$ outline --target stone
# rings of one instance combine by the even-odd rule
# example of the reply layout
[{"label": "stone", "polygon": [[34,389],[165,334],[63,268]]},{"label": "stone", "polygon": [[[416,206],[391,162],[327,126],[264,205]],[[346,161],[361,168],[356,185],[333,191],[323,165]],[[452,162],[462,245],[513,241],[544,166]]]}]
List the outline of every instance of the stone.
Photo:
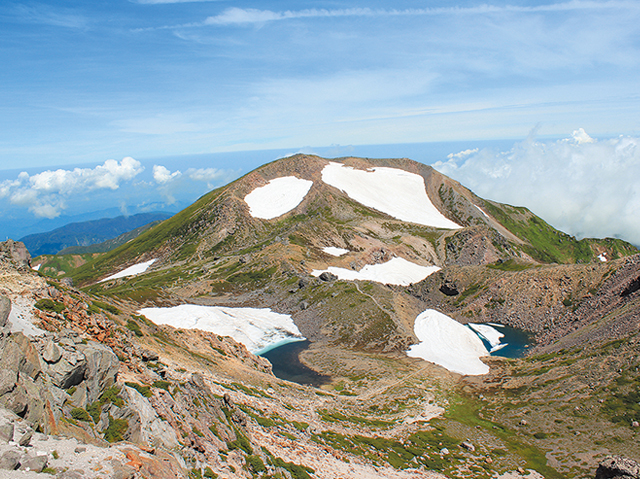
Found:
[{"label": "stone", "polygon": [[443,448],[440,450],[440,454],[444,455],[448,455],[449,454],[449,450],[447,448]]},{"label": "stone", "polygon": [[14,390],[18,381],[18,377],[16,372],[8,369],[0,369],[0,397]]},{"label": "stone", "polygon": [[300,308],[301,310],[305,310],[309,308],[309,303],[306,301],[304,301],[300,303]]},{"label": "stone", "polygon": [[43,469],[47,466],[48,461],[48,457],[46,454],[31,456],[33,455],[27,455],[22,458],[20,465],[20,469],[23,470],[32,471],[37,473],[41,473]]},{"label": "stone", "polygon": [[20,466],[20,462],[22,455],[18,452],[13,450],[9,450],[4,452],[0,457],[0,469],[7,470],[16,470]]},{"label": "stone", "polygon": [[34,434],[34,431],[30,428],[29,427],[26,431],[22,432],[21,436],[19,437],[17,441],[20,446],[25,447],[29,445]]},{"label": "stone", "polygon": [[336,275],[327,271],[325,271],[319,275],[319,277],[322,281],[329,282],[337,280],[338,278]]},{"label": "stone", "polygon": [[640,427],[640,422],[636,421],[632,421],[631,426],[636,428],[639,427]]},{"label": "stone", "polygon": [[62,352],[61,352],[59,347],[50,339],[45,345],[42,356],[44,360],[48,363],[56,363],[60,360],[62,356]]},{"label": "stone", "polygon": [[11,423],[0,424],[0,441],[8,443],[8,442],[13,440],[14,430],[14,425],[15,424]]},{"label": "stone", "polygon": [[522,419],[519,423],[520,426],[527,426],[528,424],[528,422],[524,419]]},{"label": "stone", "polygon": [[475,448],[473,444],[468,441],[465,441],[461,443],[461,447],[471,452],[475,452]]},{"label": "stone", "polygon": [[74,450],[75,453],[78,454],[86,452],[87,448],[83,446],[77,446]]},{"label": "stone", "polygon": [[595,475],[595,479],[640,479],[640,463],[622,456],[617,456],[607,456],[600,464]]},{"label": "stone", "polygon": [[143,349],[141,352],[141,356],[142,360],[146,362],[151,361],[156,361],[159,359],[159,355],[154,351]]}]

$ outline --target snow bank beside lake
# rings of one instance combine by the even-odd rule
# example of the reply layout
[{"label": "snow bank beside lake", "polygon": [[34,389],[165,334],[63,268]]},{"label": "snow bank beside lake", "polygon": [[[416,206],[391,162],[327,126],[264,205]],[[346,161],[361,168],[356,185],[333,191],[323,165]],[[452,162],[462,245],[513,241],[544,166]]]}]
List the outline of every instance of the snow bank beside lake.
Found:
[{"label": "snow bank beside lake", "polygon": [[318,277],[325,271],[336,275],[339,279],[346,280],[366,280],[373,281],[385,284],[391,284],[405,286],[418,282],[440,269],[438,266],[422,266],[408,261],[402,258],[394,258],[385,263],[372,265],[367,265],[359,271],[337,267],[330,267],[325,270],[312,270],[311,275]]},{"label": "snow bank beside lake", "polygon": [[129,267],[115,274],[101,280],[99,282],[104,282],[110,280],[125,277],[132,276],[143,273],[157,260],[153,259],[146,262],[136,264]]},{"label": "snow bank beside lake", "polygon": [[397,168],[377,167],[370,170],[359,170],[331,161],[322,171],[322,178],[325,183],[343,191],[351,198],[366,206],[370,207],[401,220],[438,228],[457,229],[462,227],[450,220],[437,210],[427,195],[424,180],[421,176]]},{"label": "snow bank beside lake", "polygon": [[435,310],[429,309],[420,314],[415,320],[414,331],[421,343],[412,346],[407,352],[407,356],[420,358],[439,365],[453,372],[465,375],[481,375],[489,373],[489,367],[481,361],[480,357],[487,356],[488,352],[480,338],[473,331],[449,317]]},{"label": "snow bank beside lake", "polygon": [[485,339],[489,343],[491,347],[490,353],[492,353],[507,346],[507,343],[501,344],[501,340],[505,335],[490,325],[484,324],[468,323],[467,326],[477,333],[480,337]]},{"label": "snow bank beside lake", "polygon": [[248,350],[254,353],[284,341],[294,339],[301,340],[305,339],[289,315],[274,312],[267,308],[238,308],[194,305],[186,304],[173,307],[159,308],[143,308],[139,312],[157,325],[169,325],[176,328],[189,329],[198,329],[215,333],[224,336],[229,336],[246,346]]},{"label": "snow bank beside lake", "polygon": [[253,217],[264,219],[273,219],[286,213],[297,207],[307,194],[314,182],[291,176],[273,179],[265,186],[256,188],[244,198],[245,202],[249,205],[250,213]]}]

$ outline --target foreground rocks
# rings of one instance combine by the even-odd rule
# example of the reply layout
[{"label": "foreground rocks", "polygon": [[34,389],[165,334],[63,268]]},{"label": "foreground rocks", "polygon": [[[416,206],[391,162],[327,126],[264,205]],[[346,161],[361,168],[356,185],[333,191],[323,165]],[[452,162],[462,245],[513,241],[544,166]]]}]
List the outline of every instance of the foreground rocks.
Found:
[{"label": "foreground rocks", "polygon": [[608,456],[605,460],[601,462],[596,472],[595,479],[640,479],[640,463],[622,456]]}]

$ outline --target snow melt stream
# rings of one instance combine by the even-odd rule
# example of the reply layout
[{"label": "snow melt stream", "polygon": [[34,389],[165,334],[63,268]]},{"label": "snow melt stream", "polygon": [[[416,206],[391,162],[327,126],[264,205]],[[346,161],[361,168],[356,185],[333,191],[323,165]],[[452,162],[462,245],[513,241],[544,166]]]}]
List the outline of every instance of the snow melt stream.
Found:
[{"label": "snow melt stream", "polygon": [[377,167],[370,170],[359,170],[331,161],[322,171],[322,178],[325,183],[343,191],[351,198],[366,206],[370,207],[401,220],[438,228],[457,229],[462,227],[447,218],[437,210],[427,195],[424,180],[421,176],[397,168]]},{"label": "snow melt stream", "polygon": [[431,274],[441,269],[436,266],[422,266],[408,261],[402,258],[394,258],[389,261],[381,264],[367,265],[359,271],[343,268],[330,266],[327,270],[312,270],[311,275],[318,277],[325,271],[336,275],[339,279],[346,280],[366,280],[373,281],[385,284],[391,284],[404,286],[421,281]]},{"label": "snow melt stream", "polygon": [[159,308],[143,308],[139,312],[157,325],[168,325],[176,328],[189,329],[198,329],[230,337],[246,346],[254,354],[266,348],[288,340],[305,340],[289,315],[274,312],[267,308],[238,308],[194,305],[186,304],[173,307]]},{"label": "snow melt stream", "polygon": [[254,217],[264,219],[272,219],[284,214],[298,206],[307,194],[313,184],[313,181],[301,179],[293,176],[276,178],[272,180],[266,185],[255,189],[244,198],[250,209],[250,214]]},{"label": "snow melt stream", "polygon": [[420,314],[415,321],[414,330],[416,335],[421,342],[412,346],[407,352],[407,356],[420,358],[439,365],[450,371],[465,375],[482,375],[489,372],[489,367],[481,361],[480,357],[487,356],[488,352],[480,338],[473,331],[449,317],[435,310],[429,309]]}]

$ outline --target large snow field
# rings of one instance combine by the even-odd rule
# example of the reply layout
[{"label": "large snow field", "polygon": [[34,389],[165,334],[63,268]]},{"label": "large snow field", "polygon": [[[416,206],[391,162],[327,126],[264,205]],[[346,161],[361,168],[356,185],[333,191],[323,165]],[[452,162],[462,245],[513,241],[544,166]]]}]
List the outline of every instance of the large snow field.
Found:
[{"label": "large snow field", "polygon": [[157,325],[169,325],[176,328],[189,329],[198,329],[230,337],[246,346],[251,353],[256,353],[266,348],[284,341],[294,339],[303,340],[304,338],[289,315],[274,312],[267,308],[238,308],[194,305],[186,304],[173,307],[162,307],[143,308],[139,312]]},{"label": "large snow field", "polygon": [[115,274],[101,280],[99,282],[103,282],[124,277],[132,276],[143,273],[157,260],[153,259],[146,262],[136,264],[129,267]]},{"label": "large snow field", "polygon": [[325,247],[321,249],[323,250],[322,251],[333,256],[334,256],[338,257],[343,255],[349,253],[349,250],[343,248],[335,247]]},{"label": "large snow field", "polygon": [[468,323],[467,326],[477,333],[481,337],[483,338],[490,344],[491,348],[490,353],[492,353],[507,346],[507,343],[501,343],[501,339],[505,336],[504,334],[488,324],[484,324]]},{"label": "large snow field", "polygon": [[407,356],[420,358],[439,365],[453,372],[465,375],[482,375],[489,372],[489,367],[481,361],[480,357],[487,356],[488,352],[480,338],[470,329],[451,318],[435,310],[429,309],[419,315],[415,320],[414,331],[421,343],[412,346],[407,352]]},{"label": "large snow field", "polygon": [[297,207],[307,194],[314,182],[302,179],[292,176],[276,178],[272,180],[266,185],[255,189],[244,198],[250,209],[250,214],[254,217],[264,219],[273,219],[286,213]]},{"label": "large snow field", "polygon": [[394,258],[385,263],[372,265],[367,265],[359,271],[332,266],[325,270],[313,270],[311,274],[317,277],[326,271],[336,275],[339,279],[346,280],[366,280],[373,281],[385,284],[391,284],[404,286],[421,281],[431,274],[441,269],[436,266],[422,266],[408,261],[402,258]]},{"label": "large snow field", "polygon": [[397,168],[377,167],[370,170],[359,170],[331,161],[322,171],[322,178],[324,182],[343,191],[351,198],[366,206],[370,207],[401,220],[438,228],[457,229],[462,227],[448,219],[437,210],[427,195],[423,178],[418,175]]}]

